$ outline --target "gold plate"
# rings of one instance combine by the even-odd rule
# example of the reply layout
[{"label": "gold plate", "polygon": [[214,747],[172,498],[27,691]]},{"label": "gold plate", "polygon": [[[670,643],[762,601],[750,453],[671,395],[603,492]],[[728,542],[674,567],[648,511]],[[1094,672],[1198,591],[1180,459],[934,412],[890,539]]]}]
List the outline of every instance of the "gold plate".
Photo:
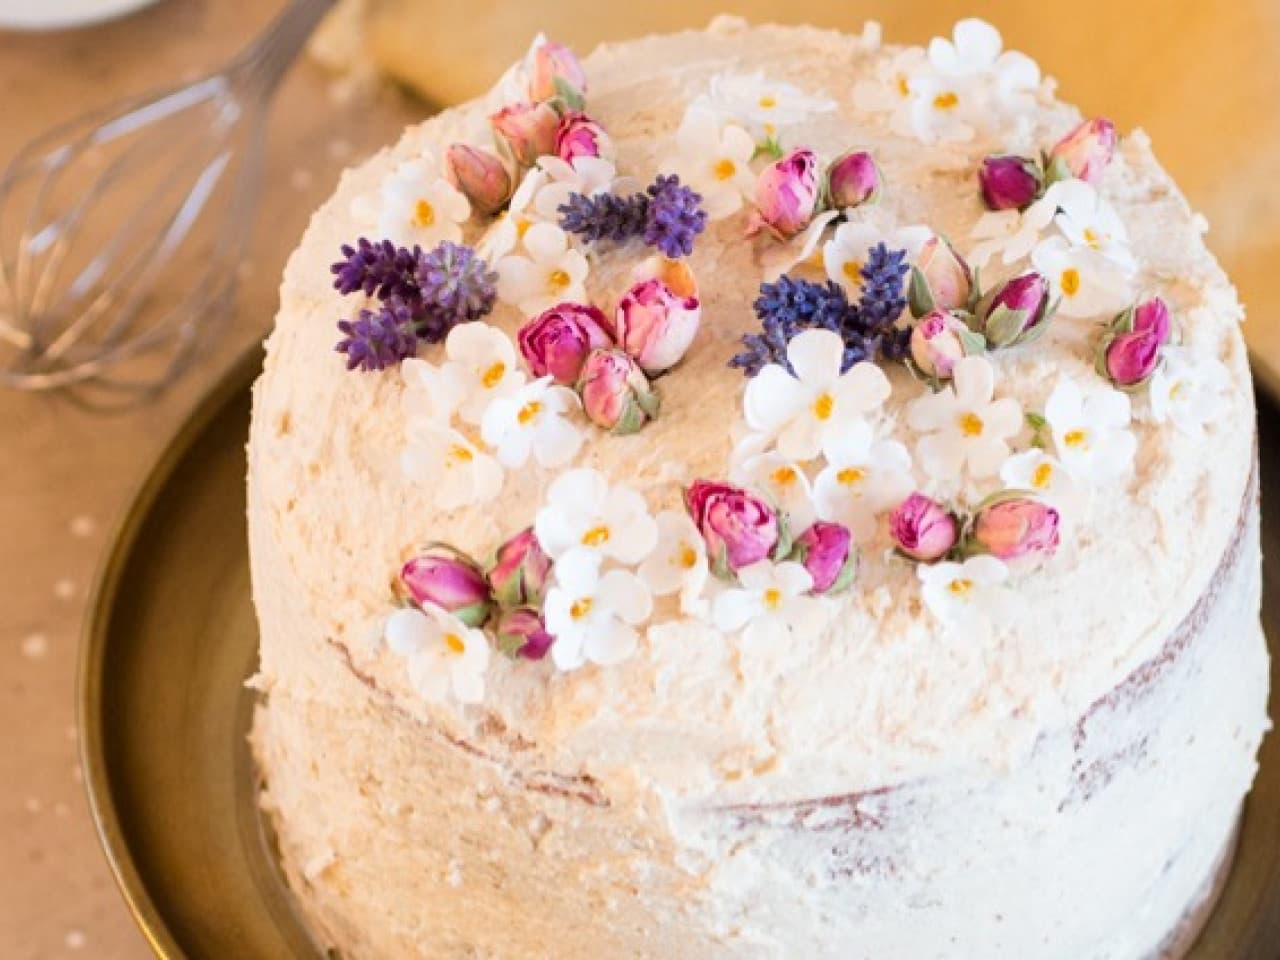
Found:
[{"label": "gold plate", "polygon": [[[84,770],[99,834],[124,897],[155,952],[168,960],[277,960],[323,956],[309,939],[274,860],[255,802],[256,784],[246,739],[254,696],[243,685],[256,666],[257,629],[250,598],[245,522],[244,449],[249,417],[249,385],[260,368],[260,350],[246,355],[210,394],[168,448],[141,488],[104,564],[92,603],[83,646],[78,692]],[[1221,900],[1191,956],[1195,960],[1275,960],[1280,939],[1280,735],[1271,735],[1263,744],[1261,771],[1245,810],[1236,862]],[[1263,529],[1267,594],[1264,616],[1274,638],[1280,635],[1280,516],[1278,509]],[[1280,474],[1280,436],[1267,436],[1277,412],[1263,399],[1262,470],[1264,489]],[[1273,688],[1280,687],[1280,670],[1273,660]]]}]

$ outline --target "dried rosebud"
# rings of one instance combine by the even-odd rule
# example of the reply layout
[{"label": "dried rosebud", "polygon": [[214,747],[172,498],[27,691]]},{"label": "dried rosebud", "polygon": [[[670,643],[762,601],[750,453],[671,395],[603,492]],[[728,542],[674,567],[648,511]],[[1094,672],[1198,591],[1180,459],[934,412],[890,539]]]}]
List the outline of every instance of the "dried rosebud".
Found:
[{"label": "dried rosebud", "polygon": [[539,606],[547,588],[552,561],[542,549],[531,527],[504,542],[497,550],[487,574],[493,597],[500,607],[507,609],[523,606]]},{"label": "dried rosebud", "polygon": [[723,578],[732,578],[739,569],[768,558],[789,552],[790,541],[785,522],[765,500],[736,486],[724,483],[700,480],[693,483],[685,492],[685,503],[692,520],[703,536],[712,572]]},{"label": "dried rosebud", "polygon": [[401,571],[401,580],[414,600],[421,605],[430,604],[450,612],[469,626],[478,627],[487,619],[493,603],[488,581],[479,566],[463,553],[445,545],[433,545],[428,552],[413,558],[405,563]]},{"label": "dried rosebud", "polygon": [[505,205],[511,195],[513,186],[511,176],[502,160],[490,152],[461,143],[454,143],[448,149],[445,156],[445,173],[450,182],[468,198],[474,208],[485,214],[495,213]]},{"label": "dried rosebud", "polygon": [[530,69],[529,94],[532,100],[536,102],[551,100],[558,97],[570,100],[581,100],[587,89],[587,77],[580,63],[570,48],[561,44],[547,41],[541,44],[534,52]]},{"label": "dried rosebud", "polygon": [[1009,280],[984,297],[977,309],[977,316],[987,342],[990,346],[998,348],[1029,342],[1043,334],[1054,312],[1051,302],[1051,288],[1047,279],[1040,273],[1032,271]]},{"label": "dried rosebud", "polygon": [[1036,160],[1012,154],[997,154],[986,156],[979,167],[978,176],[981,196],[984,204],[989,210],[1024,209],[1040,196],[1044,188],[1044,173]]},{"label": "dried rosebud", "polygon": [[1049,152],[1049,179],[1054,180],[1074,177],[1092,184],[1098,183],[1114,155],[1118,140],[1116,129],[1111,120],[1101,117],[1084,121],[1064,136]]},{"label": "dried rosebud", "polygon": [[825,194],[830,208],[838,210],[856,207],[865,204],[875,203],[879,198],[883,183],[881,172],[871,154],[866,151],[852,151],[844,154],[829,165],[825,177]]},{"label": "dried rosebud", "polygon": [[814,216],[821,187],[818,175],[818,161],[815,152],[804,148],[798,148],[763,169],[757,178],[755,190],[755,207],[746,234],[750,237],[765,228],[780,239],[790,238],[805,228]]},{"label": "dried rosebud", "polygon": [[1016,494],[997,497],[978,509],[966,547],[969,551],[989,554],[1003,561],[1012,561],[1031,556],[1049,557],[1057,550],[1059,543],[1059,514],[1056,509],[1036,499]]},{"label": "dried rosebud", "polygon": [[939,503],[920,493],[913,493],[892,512],[889,520],[890,534],[899,551],[909,558],[925,562],[940,560],[955,547],[959,534],[959,525],[955,516]]},{"label": "dried rosebud", "polygon": [[597,349],[589,355],[583,367],[577,386],[587,416],[596,425],[613,433],[622,435],[636,432],[659,413],[660,399],[636,361],[621,349]]},{"label": "dried rosebud", "polygon": [[576,157],[583,156],[609,158],[613,152],[612,142],[601,126],[581,112],[568,112],[561,118],[556,133],[555,153],[563,160],[571,163]]},{"label": "dried rosebud", "polygon": [[556,639],[547,631],[542,614],[537,610],[526,606],[503,611],[498,620],[495,631],[498,648],[509,656],[533,660],[543,659]]},{"label": "dried rosebud", "polygon": [[511,104],[491,116],[491,124],[495,132],[507,146],[516,162],[523,166],[532,166],[538,157],[556,152],[557,132],[561,119],[551,104],[545,103],[525,103]]},{"label": "dried rosebud", "polygon": [[595,349],[613,346],[614,340],[603,312],[591,305],[562,303],[548,309],[525,323],[518,332],[517,339],[523,358],[534,377],[551,376],[561,385],[572,386],[576,384],[588,355]]},{"label": "dried rosebud", "polygon": [[962,357],[982,353],[983,343],[981,335],[973,333],[961,318],[947,311],[935,310],[921,318],[912,329],[909,344],[912,363],[921,375],[936,380],[950,380],[955,365]]},{"label": "dried rosebud", "polygon": [[969,266],[945,238],[936,234],[923,244],[912,267],[908,293],[908,300],[913,316],[920,317],[937,309],[952,310],[968,310],[973,290],[973,277]]},{"label": "dried rosebud", "polygon": [[1114,318],[1099,344],[1096,359],[1097,371],[1122,390],[1134,390],[1146,385],[1159,367],[1162,347],[1168,342],[1172,329],[1167,305],[1160,297],[1153,297],[1123,312]]},{"label": "dried rosebud", "polygon": [[679,296],[660,279],[654,278],[637,282],[621,298],[615,314],[615,331],[619,345],[634,358],[647,375],[656,376],[673,367],[685,355],[700,325],[701,308],[698,296]]},{"label": "dried rosebud", "polygon": [[811,575],[813,582],[812,593],[816,595],[835,594],[847,589],[853,582],[857,566],[857,553],[852,543],[852,536],[849,530],[840,524],[822,521],[818,521],[796,538],[793,550],[792,559],[802,564]]}]

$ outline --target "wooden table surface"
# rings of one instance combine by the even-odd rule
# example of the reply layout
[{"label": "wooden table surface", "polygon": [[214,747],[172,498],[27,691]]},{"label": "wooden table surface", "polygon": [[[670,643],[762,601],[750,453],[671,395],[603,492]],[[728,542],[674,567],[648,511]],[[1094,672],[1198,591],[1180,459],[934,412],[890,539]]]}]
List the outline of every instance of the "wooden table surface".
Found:
[{"label": "wooden table surface", "polygon": [[[205,389],[271,323],[279,272],[313,208],[332,190],[338,170],[393,137],[407,119],[424,111],[387,92],[352,99],[312,64],[300,64],[287,81],[275,109],[263,207],[243,277],[239,309],[193,372],[158,402],[125,414],[93,416],[56,397],[0,394],[0,582],[5,583],[0,629],[0,957],[27,960],[59,957],[142,958],[148,954],[114,888],[92,830],[76,764],[73,690],[76,649],[86,592],[109,534],[146,468]],[[855,28],[866,15],[882,19],[888,40],[920,42],[970,11],[1000,23],[1012,45],[1031,53],[1062,82],[1063,93],[1089,110],[1106,110],[1125,128],[1141,123],[1151,132],[1158,153],[1215,227],[1209,238],[1253,307],[1246,329],[1253,347],[1280,360],[1280,323],[1268,310],[1280,240],[1272,225],[1280,219],[1280,68],[1280,5],[1264,0],[1234,4],[1083,0],[1067,5],[962,2],[904,3],[883,0],[798,4],[704,0],[622,6],[582,0],[520,4],[475,0],[463,5],[418,0],[372,0],[369,39],[381,58],[441,100],[475,90],[522,50],[538,26],[581,45],[659,28],[702,23],[720,9],[734,9],[757,19],[800,19]],[[49,35],[0,34],[0,163],[45,126],[114,97],[197,74],[216,65],[254,34],[280,6],[280,0],[168,0],[139,15],[100,27]]]}]

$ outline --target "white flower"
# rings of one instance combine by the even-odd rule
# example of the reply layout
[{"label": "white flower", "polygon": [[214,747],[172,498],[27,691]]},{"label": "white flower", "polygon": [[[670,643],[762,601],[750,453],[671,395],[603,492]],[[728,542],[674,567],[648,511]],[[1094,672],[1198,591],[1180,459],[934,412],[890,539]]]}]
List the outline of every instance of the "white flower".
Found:
[{"label": "white flower", "polygon": [[378,220],[378,231],[381,236],[403,246],[420,245],[428,250],[443,241],[459,242],[462,235],[461,225],[470,218],[470,206],[465,196],[440,175],[438,165],[429,157],[402,162],[384,181],[381,188],[381,211]]},{"label": "white flower", "polygon": [[551,650],[553,660],[559,670],[572,671],[588,661],[604,665],[616,663],[631,656],[637,645],[636,625],[646,620],[652,611],[652,600],[647,586],[632,572],[614,569],[601,574],[602,557],[596,551],[577,548],[564,553],[554,565],[555,584],[548,592],[544,607],[547,630],[556,638]]},{"label": "white flower", "polygon": [[[765,450],[766,441],[756,453],[743,452],[731,459],[730,479],[733,483],[766,494],[776,507],[787,514],[789,527],[793,535],[797,535],[812,525],[816,517],[812,491],[809,479],[801,465],[777,452]],[[740,446],[766,440],[758,435],[749,435]]]},{"label": "white flower", "polygon": [[822,259],[828,278],[842,285],[852,299],[860,295],[863,282],[861,271],[870,255],[870,249],[883,242],[891,250],[905,249],[909,260],[913,260],[923,245],[932,235],[932,231],[923,225],[905,226],[886,231],[870,223],[850,220],[838,226],[829,240],[823,246]]},{"label": "white flower", "polygon": [[911,132],[923,143],[969,141],[974,135],[972,117],[982,109],[982,104],[971,102],[979,97],[974,84],[958,78],[927,73],[918,76],[912,80],[912,96],[908,113]]},{"label": "white flower", "polygon": [[638,574],[655,596],[678,594],[682,611],[690,615],[698,612],[700,599],[708,581],[709,568],[704,539],[687,514],[682,511],[664,511],[656,517],[658,533],[657,547],[639,567]]},{"label": "white flower", "polygon": [[1034,60],[1017,51],[1003,51],[1003,41],[997,29],[987,22],[974,18],[959,20],[953,29],[952,39],[934,38],[928,46],[929,61],[938,74],[949,78],[974,81],[982,87],[984,95],[982,107],[993,105],[1008,113],[1023,111],[1033,104],[1035,93],[1040,83],[1040,71]]},{"label": "white flower", "polygon": [[1062,377],[1045,404],[1045,417],[1051,430],[1057,455],[1064,465],[1078,478],[1095,482],[1117,477],[1130,469],[1136,449],[1136,439],[1127,427],[1130,421],[1130,400],[1126,394],[1109,386],[1098,385],[1088,393],[1072,378]]},{"label": "white flower", "polygon": [[1074,178],[1054,182],[1035,206],[1052,207],[1056,212],[1054,222],[1073,247],[1092,249],[1126,271],[1136,270],[1136,262],[1130,249],[1127,230],[1112,205],[1089,183]]},{"label": "white flower", "polygon": [[1015,210],[985,211],[970,230],[970,237],[978,241],[971,249],[967,258],[973,266],[984,267],[995,253],[1000,253],[1003,265],[1010,265],[1028,256],[1039,241],[1040,234],[1053,220],[1055,209],[1051,204],[1045,205],[1042,198],[1022,212]]},{"label": "white flower", "polygon": [[811,637],[825,625],[828,613],[822,601],[808,594],[813,586],[812,577],[801,564],[791,561],[774,564],[765,559],[738,570],[739,587],[724,590],[715,598],[712,615],[715,626],[725,634],[743,630],[743,641],[752,645],[779,646],[797,637]]},{"label": "white flower", "polygon": [[1206,425],[1221,416],[1226,406],[1225,394],[1230,382],[1229,374],[1225,366],[1215,357],[1204,357],[1194,362],[1191,353],[1185,348],[1170,346],[1163,350],[1161,363],[1150,383],[1150,405],[1153,418],[1158,422],[1172,421],[1180,431],[1193,436],[1202,436]]},{"label": "white flower", "polygon": [[454,398],[456,409],[462,420],[479,425],[488,405],[496,398],[510,395],[521,388],[526,380],[518,365],[514,345],[506,333],[491,325],[480,321],[458,324],[449,333],[445,342],[446,361],[440,369],[441,391],[432,388],[434,396]]},{"label": "white flower", "polygon": [[584,282],[589,270],[587,261],[583,254],[570,247],[568,236],[559,226],[549,223],[538,223],[528,228],[522,240],[529,256],[509,255],[499,260],[495,268],[498,273],[497,294],[504,302],[515,305],[524,313],[533,315],[561,302],[584,302],[586,297]]},{"label": "white flower", "polygon": [[768,364],[748,384],[744,397],[744,410],[747,423],[752,429],[777,437],[778,452],[791,459],[805,461],[816,457],[829,437],[851,428],[881,406],[890,394],[890,384],[881,369],[868,362],[859,363],[841,374],[844,345],[838,334],[824,329],[809,329],[793,337],[787,347],[787,358],[795,372],[793,377],[782,365]]},{"label": "white flower", "polygon": [[657,526],[640,494],[627,486],[610,486],[606,477],[594,469],[580,468],[563,473],[551,486],[547,495],[547,505],[536,515],[535,530],[539,543],[550,556],[557,559],[572,548],[585,548],[625,564],[636,564],[647,556],[656,545],[658,534]]},{"label": "white flower", "polygon": [[465,705],[483,701],[486,674],[490,657],[489,643],[483,631],[469,627],[451,614],[432,605],[420,610],[415,608],[400,609],[389,616],[384,629],[384,635],[390,651],[407,659],[409,679],[415,690],[428,702],[439,703],[452,698]]},{"label": "white flower", "polygon": [[836,105],[829,99],[809,96],[791,84],[767,79],[761,70],[750,74],[718,74],[710,79],[708,93],[694,102],[699,106],[708,108],[746,127],[755,138],[772,137],[783,127],[804,121],[813,114],[833,111]]},{"label": "white flower", "polygon": [[461,383],[453,378],[444,376],[443,368],[417,357],[403,359],[400,368],[401,376],[406,388],[403,399],[406,414],[412,419],[431,419],[447,426],[462,400]]},{"label": "white flower", "polygon": [[881,58],[877,64],[875,79],[859,81],[853,89],[854,103],[860,110],[878,113],[891,112],[890,127],[894,132],[904,136],[912,136],[911,109],[913,101],[913,86],[924,75],[932,71],[925,53],[920,47],[907,47],[891,57]]},{"label": "white flower", "polygon": [[1082,508],[1082,493],[1075,479],[1058,458],[1041,449],[1033,448],[1013,455],[1002,465],[999,476],[1002,484],[1006,489],[1031,491],[1067,516],[1076,515]]},{"label": "white flower", "polygon": [[676,135],[677,158],[673,166],[687,183],[703,197],[703,208],[711,220],[721,219],[737,212],[754,189],[755,177],[749,165],[757,146],[746,129],[734,123],[721,125],[719,117],[709,109],[692,106],[687,110]]},{"label": "white flower", "polygon": [[813,488],[818,514],[823,520],[836,522],[850,529],[856,543],[863,543],[874,537],[878,515],[902,502],[914,489],[910,455],[904,445],[894,440],[877,440],[868,424],[860,424],[831,438],[823,450],[828,465],[817,475]]},{"label": "white flower", "polygon": [[481,434],[485,443],[494,449],[498,461],[509,469],[521,467],[533,456],[542,467],[552,468],[568,464],[577,454],[583,441],[583,435],[565,416],[580,405],[576,395],[570,388],[556,385],[552,377],[546,376],[519,387],[512,393],[493,399],[483,414]]},{"label": "white flower", "polygon": [[533,199],[549,179],[545,172],[536,167],[527,171],[513,195],[506,210],[497,217],[476,245],[477,252],[487,263],[494,264],[515,250],[523,239],[526,232],[537,220],[537,214],[529,208]]},{"label": "white flower", "polygon": [[820,267],[820,257],[816,251],[828,226],[840,215],[839,211],[829,210],[817,214],[805,229],[785,243],[771,246],[764,255],[765,279],[770,282],[776,281],[780,276],[799,264],[803,264],[816,267]]},{"label": "white flower", "polygon": [[1031,252],[1032,265],[1049,280],[1055,298],[1060,298],[1059,309],[1065,317],[1096,317],[1113,315],[1126,307],[1132,300],[1132,286],[1129,274],[1095,250],[1088,247],[1072,247],[1064,237],[1054,236],[1043,241]]},{"label": "white flower", "polygon": [[1004,608],[1005,594],[1003,586],[1008,577],[1008,570],[1004,563],[992,556],[980,555],[961,562],[945,562],[917,565],[917,571],[925,603],[934,616],[949,627],[961,628],[980,637],[989,632],[993,621]]},{"label": "white flower", "polygon": [[447,510],[491,500],[500,492],[503,481],[503,470],[494,458],[480,450],[459,432],[430,419],[412,419],[407,426],[408,441],[401,457],[402,469],[406,477],[420,483],[431,491],[437,507]]},{"label": "white flower", "polygon": [[957,476],[964,467],[972,478],[993,476],[1009,453],[1008,440],[1020,431],[1022,424],[1022,411],[1017,401],[1011,398],[992,399],[994,391],[994,368],[984,357],[974,356],[961,359],[954,368],[952,384],[936,393],[928,393],[912,402],[908,408],[908,422],[916,431],[926,432],[919,442],[918,448],[923,468],[931,476],[943,478]]},{"label": "white flower", "polygon": [[589,196],[609,191],[619,184],[615,165],[605,158],[583,155],[576,156],[571,162],[550,155],[539,158],[537,162],[547,179],[538,189],[533,199],[533,208],[541,218],[557,224],[560,218],[559,207],[568,203],[570,194],[577,193]]}]

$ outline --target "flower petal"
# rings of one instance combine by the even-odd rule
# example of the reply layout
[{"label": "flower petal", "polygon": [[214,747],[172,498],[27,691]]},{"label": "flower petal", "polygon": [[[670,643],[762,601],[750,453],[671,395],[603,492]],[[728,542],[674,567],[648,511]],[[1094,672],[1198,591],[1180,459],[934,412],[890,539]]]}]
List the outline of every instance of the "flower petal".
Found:
[{"label": "flower petal", "polygon": [[566,254],[568,243],[567,235],[559,226],[549,223],[536,223],[527,230],[523,239],[524,245],[535,261],[540,263],[557,261]]},{"label": "flower petal", "polygon": [[629,658],[636,650],[638,643],[638,634],[634,627],[611,618],[594,629],[585,638],[584,651],[588,659],[600,665],[611,665]]},{"label": "flower petal", "polygon": [[653,608],[652,598],[648,588],[635,574],[622,570],[615,569],[606,572],[600,581],[597,591],[597,597],[623,621],[630,624],[638,624],[649,618]]},{"label": "flower petal", "polygon": [[718,630],[728,633],[735,632],[758,616],[763,610],[761,599],[756,591],[740,589],[727,589],[716,596],[712,611],[712,620]]},{"label": "flower petal", "polygon": [[808,329],[794,336],[787,345],[787,357],[800,381],[809,386],[821,389],[835,382],[840,376],[844,347],[842,339],[833,331],[822,329]]},{"label": "flower petal", "polygon": [[428,643],[432,634],[432,624],[428,617],[419,610],[412,608],[395,610],[387,619],[384,629],[384,635],[389,649],[401,656],[410,656],[422,650]]}]

